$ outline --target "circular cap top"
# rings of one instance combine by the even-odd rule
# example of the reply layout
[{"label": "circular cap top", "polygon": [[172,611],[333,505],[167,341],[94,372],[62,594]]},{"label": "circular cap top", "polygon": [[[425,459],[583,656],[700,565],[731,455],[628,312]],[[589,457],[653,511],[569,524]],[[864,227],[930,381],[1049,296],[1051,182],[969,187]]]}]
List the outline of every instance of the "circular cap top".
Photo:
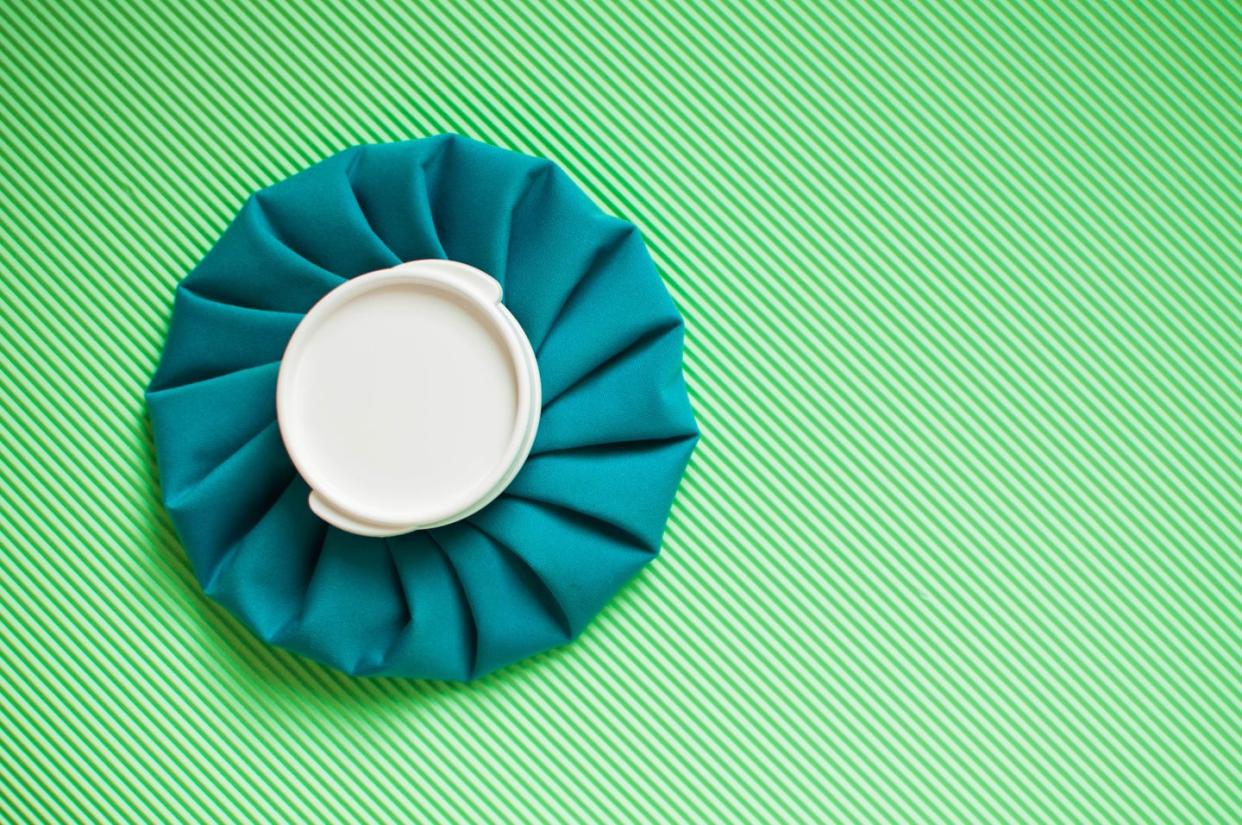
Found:
[{"label": "circular cap top", "polygon": [[482,508],[502,492],[526,460],[538,422],[541,388],[534,353],[520,326],[500,302],[500,284],[478,269],[451,260],[421,260],[355,277],[323,296],[298,325],[283,355],[277,386],[277,417],[282,438],[297,469],[312,489],[310,505],[325,521],[351,532],[374,536],[393,535],[456,521]]}]

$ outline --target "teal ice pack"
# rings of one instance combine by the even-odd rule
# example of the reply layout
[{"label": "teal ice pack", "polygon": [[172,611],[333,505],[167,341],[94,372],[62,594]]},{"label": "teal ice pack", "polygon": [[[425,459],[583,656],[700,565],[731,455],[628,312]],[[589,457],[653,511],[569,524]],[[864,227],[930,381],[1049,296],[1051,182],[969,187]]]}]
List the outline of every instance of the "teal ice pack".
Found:
[{"label": "teal ice pack", "polygon": [[[619,588],[657,554],[672,498],[698,436],[681,369],[683,322],[633,225],[606,215],[553,163],[455,136],[351,148],[251,197],[212,249],[178,287],[165,352],[147,391],[164,500],[204,589],[265,640],[353,673],[466,680],[573,639]],[[277,420],[277,381],[290,339],[308,312],[330,292],[361,275],[426,260],[456,261],[496,279],[504,307],[528,339],[542,388],[528,457],[491,503],[449,524],[386,536],[366,536],[331,525],[310,508],[310,486],[291,459]]]}]

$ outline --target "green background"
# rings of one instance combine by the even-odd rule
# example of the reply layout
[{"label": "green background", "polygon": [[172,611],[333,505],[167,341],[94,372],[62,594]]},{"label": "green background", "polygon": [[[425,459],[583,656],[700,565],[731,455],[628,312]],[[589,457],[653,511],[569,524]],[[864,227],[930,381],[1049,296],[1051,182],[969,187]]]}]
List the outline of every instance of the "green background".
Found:
[{"label": "green background", "polygon": [[[1242,820],[1242,431],[1242,7],[1230,2],[1178,4],[703,4],[396,5],[3,3],[0,20],[0,820],[860,822]],[[202,596],[157,499],[157,475],[141,393],[162,345],[174,284],[210,246],[247,194],[347,145],[452,131],[557,160],[606,210],[637,222],[688,323],[686,374],[704,435],[673,509],[663,553],[575,643],[468,685],[348,678],[262,644]]]}]

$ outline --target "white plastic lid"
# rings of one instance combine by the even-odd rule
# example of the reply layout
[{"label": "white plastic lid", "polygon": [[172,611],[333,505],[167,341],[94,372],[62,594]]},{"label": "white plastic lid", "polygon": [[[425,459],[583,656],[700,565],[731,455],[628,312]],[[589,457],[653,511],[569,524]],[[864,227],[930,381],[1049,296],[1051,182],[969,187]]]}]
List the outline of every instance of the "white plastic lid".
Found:
[{"label": "white plastic lid", "polygon": [[282,439],[298,471],[311,487],[310,506],[324,521],[360,535],[387,536],[447,524],[476,512],[499,495],[522,467],[533,442],[541,404],[539,375],[533,350],[521,327],[501,303],[500,283],[475,267],[448,260],[421,260],[355,277],[325,295],[299,323],[284,353],[277,384],[277,416]]}]

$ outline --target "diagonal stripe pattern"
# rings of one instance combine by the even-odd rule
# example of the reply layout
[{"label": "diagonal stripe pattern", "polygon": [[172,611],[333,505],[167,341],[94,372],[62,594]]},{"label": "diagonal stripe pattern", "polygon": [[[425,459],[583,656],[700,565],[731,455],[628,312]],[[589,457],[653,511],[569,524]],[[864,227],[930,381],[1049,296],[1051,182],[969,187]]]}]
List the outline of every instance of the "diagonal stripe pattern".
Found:
[{"label": "diagonal stripe pattern", "polygon": [[[700,822],[1222,821],[1242,820],[1242,159],[1242,13],[1232,2],[1057,4],[780,3],[424,4],[103,4],[14,1],[0,5],[0,818],[5,821]],[[607,210],[638,223],[687,322],[686,374],[703,437],[675,503],[661,558],[625,590],[578,642],[467,685],[347,677],[261,644],[200,593],[159,501],[143,393],[163,340],[174,284],[211,244],[247,194],[345,146],[447,131],[554,159]]]}]

